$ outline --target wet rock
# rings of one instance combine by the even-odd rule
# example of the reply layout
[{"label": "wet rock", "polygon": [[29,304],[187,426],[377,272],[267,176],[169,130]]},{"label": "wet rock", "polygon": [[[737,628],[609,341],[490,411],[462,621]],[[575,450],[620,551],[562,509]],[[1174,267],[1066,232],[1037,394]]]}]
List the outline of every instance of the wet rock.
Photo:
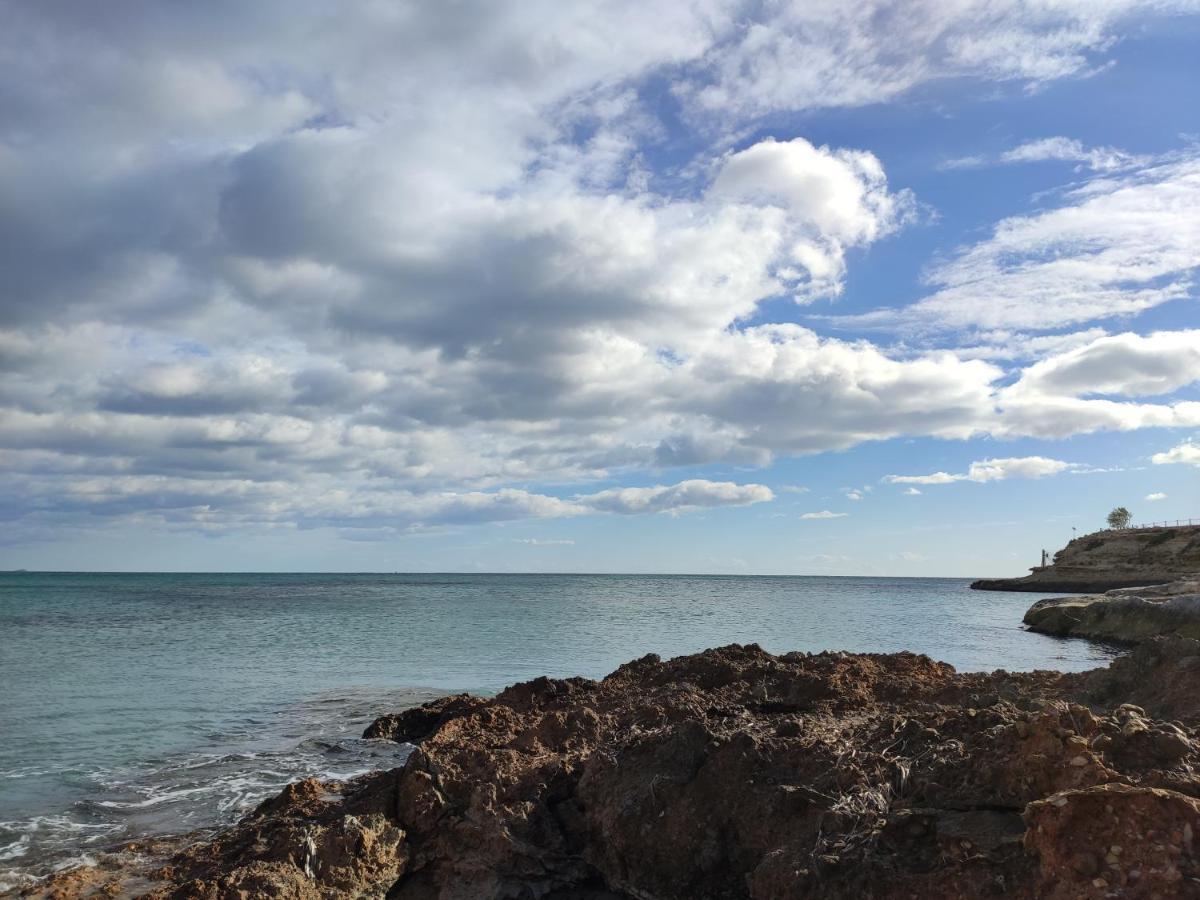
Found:
[{"label": "wet rock", "polygon": [[437,699],[418,707],[379,717],[365,730],[363,737],[370,739],[385,739],[403,743],[418,743],[450,719],[469,713],[484,703],[483,699],[467,694],[460,694]]}]

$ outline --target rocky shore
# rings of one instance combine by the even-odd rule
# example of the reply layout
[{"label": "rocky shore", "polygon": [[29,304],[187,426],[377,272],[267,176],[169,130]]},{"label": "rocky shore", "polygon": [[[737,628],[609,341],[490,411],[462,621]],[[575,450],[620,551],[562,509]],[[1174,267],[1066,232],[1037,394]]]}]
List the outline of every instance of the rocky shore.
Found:
[{"label": "rocky shore", "polygon": [[768,654],[756,646],[730,646],[664,662],[653,655],[627,664],[601,681],[536,679],[488,699],[460,695],[382,717],[367,730],[370,737],[418,744],[403,766],[343,783],[297,782],[224,832],[114,849],[92,867],[61,874],[25,894],[32,897],[309,898],[534,898],[592,900],[671,898],[953,898],[1200,897],[1200,744],[1200,642],[1176,638],[1148,640],[1107,668],[1079,674],[1025,673],[958,674],[949,666],[917,655]]},{"label": "rocky shore", "polygon": [[1034,567],[1029,575],[1017,578],[984,579],[974,582],[970,587],[980,590],[1075,593],[1096,594],[1115,589],[1163,584],[1200,575],[1200,525],[1101,531],[1076,538],[1055,554],[1050,565]]},{"label": "rocky shore", "polygon": [[1024,622],[1030,630],[1058,636],[1079,637],[1116,643],[1135,643],[1156,636],[1170,635],[1200,640],[1200,578],[1155,586],[1108,591],[1100,595],[1045,599],[1037,602],[1025,613]]}]

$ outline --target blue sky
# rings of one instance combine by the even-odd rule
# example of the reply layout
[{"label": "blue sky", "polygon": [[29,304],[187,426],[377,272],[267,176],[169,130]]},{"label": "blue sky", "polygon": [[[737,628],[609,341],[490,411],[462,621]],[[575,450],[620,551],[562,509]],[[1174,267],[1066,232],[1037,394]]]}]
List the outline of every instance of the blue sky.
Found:
[{"label": "blue sky", "polygon": [[1194,282],[1200,262],[1200,4],[1189,2],[746,3],[699,0],[693,3],[478,3],[337,7],[325,3],[10,5],[0,17],[0,568],[156,570],[597,571],[941,575],[1015,575],[1122,503],[1142,522],[1200,517],[1200,323]]}]

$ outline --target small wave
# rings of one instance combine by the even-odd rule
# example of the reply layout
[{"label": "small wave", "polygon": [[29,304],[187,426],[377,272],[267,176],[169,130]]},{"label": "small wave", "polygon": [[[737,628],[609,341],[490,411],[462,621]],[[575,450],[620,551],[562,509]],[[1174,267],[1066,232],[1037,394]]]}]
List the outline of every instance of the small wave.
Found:
[{"label": "small wave", "polygon": [[0,895],[15,892],[19,889],[28,887],[38,883],[41,879],[33,874],[17,869],[0,869]]},{"label": "small wave", "polygon": [[392,742],[361,739],[362,728],[381,710],[397,709],[439,695],[439,691],[404,692],[402,701],[395,691],[358,694],[340,691],[271,711],[260,718],[274,725],[254,730],[228,729],[218,736],[210,729],[191,753],[150,756],[135,764],[88,770],[47,770],[45,765],[14,768],[14,774],[50,776],[70,785],[75,797],[63,812],[0,823],[0,894],[64,867],[87,864],[95,850],[129,839],[219,827],[232,822],[290,783],[308,776],[327,781],[344,781],[375,770],[393,768],[403,763],[412,748]]},{"label": "small wave", "polygon": [[57,872],[72,868],[81,867],[93,867],[98,865],[98,860],[89,854],[82,854],[65,859],[55,864],[52,868],[53,871]]},{"label": "small wave", "polygon": [[27,836],[41,832],[75,832],[102,831],[112,827],[106,823],[89,823],[76,821],[65,815],[43,815],[17,821],[0,821],[0,828]]},{"label": "small wave", "polygon": [[29,851],[29,847],[31,840],[29,834],[22,834],[17,840],[6,845],[0,846],[0,861],[6,861],[25,856]]}]

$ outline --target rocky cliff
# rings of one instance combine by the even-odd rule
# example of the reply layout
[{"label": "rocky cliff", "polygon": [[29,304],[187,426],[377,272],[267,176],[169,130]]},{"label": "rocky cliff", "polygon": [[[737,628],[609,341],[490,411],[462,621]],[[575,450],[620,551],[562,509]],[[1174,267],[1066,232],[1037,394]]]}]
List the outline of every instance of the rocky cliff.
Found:
[{"label": "rocky cliff", "polygon": [[982,580],[972,583],[973,588],[985,590],[1098,593],[1114,589],[1166,583],[1192,575],[1200,576],[1200,526],[1171,527],[1101,531],[1074,539],[1055,554],[1051,565],[1033,568],[1030,575],[1019,578]]},{"label": "rocky cliff", "polygon": [[914,655],[769,654],[755,646],[730,646],[668,661],[649,656],[627,664],[602,681],[536,679],[487,700],[463,695],[384,717],[368,732],[382,740],[420,742],[403,767],[342,783],[298,782],[223,833],[165,844],[119,848],[101,858],[98,866],[57,875],[28,896],[323,900],[327,898],[618,900],[841,898],[955,898],[1200,897],[1200,746],[1200,642],[1159,639],[1093,673],[957,674],[950,666]]}]

